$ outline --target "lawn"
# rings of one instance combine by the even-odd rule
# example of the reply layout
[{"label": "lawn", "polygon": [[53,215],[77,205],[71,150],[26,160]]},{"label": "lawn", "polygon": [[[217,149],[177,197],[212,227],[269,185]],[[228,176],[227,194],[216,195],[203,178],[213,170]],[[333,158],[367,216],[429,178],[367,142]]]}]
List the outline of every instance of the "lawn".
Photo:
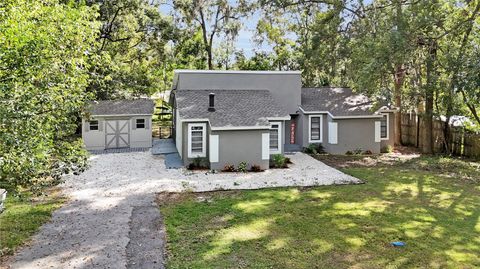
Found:
[{"label": "lawn", "polygon": [[[270,189],[250,191],[231,191],[196,194],[160,194],[159,201],[165,220],[167,231],[168,268],[420,268],[480,268],[480,176],[478,163],[435,157],[422,157],[405,160],[355,156],[337,159],[331,164],[340,167],[345,172],[365,180],[365,184],[360,185]],[[406,247],[391,247],[390,242],[399,240],[406,242]]]},{"label": "lawn", "polygon": [[15,249],[31,237],[38,229],[42,224],[49,220],[53,211],[61,206],[65,200],[57,191],[49,190],[46,196],[35,197],[25,192],[21,194],[21,198],[18,196],[14,196],[9,193],[5,204],[6,209],[0,215],[0,261],[8,255],[14,254]]}]

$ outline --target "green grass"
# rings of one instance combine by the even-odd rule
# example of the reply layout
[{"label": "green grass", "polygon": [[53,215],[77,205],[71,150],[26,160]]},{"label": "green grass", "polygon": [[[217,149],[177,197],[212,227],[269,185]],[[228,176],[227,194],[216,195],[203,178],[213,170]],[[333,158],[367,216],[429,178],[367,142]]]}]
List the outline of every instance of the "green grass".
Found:
[{"label": "green grass", "polygon": [[[196,194],[188,193],[174,199],[165,196],[160,209],[164,215],[168,237],[168,268],[476,268],[480,267],[480,184],[471,173],[478,172],[476,164],[466,165],[441,158],[429,157],[394,164],[344,168],[345,172],[365,180],[367,184],[343,186],[330,186],[300,189],[290,188]],[[401,248],[392,247],[389,243],[398,240],[405,241],[408,246]],[[462,172],[447,171],[449,167]]]},{"label": "green grass", "polygon": [[41,225],[49,220],[53,211],[61,206],[65,200],[65,199],[55,192],[50,192],[48,196],[33,197],[26,193],[22,193],[22,198],[12,196],[8,193],[5,205],[6,209],[0,215],[0,257],[13,254],[16,248],[22,244],[32,236],[38,229]]}]

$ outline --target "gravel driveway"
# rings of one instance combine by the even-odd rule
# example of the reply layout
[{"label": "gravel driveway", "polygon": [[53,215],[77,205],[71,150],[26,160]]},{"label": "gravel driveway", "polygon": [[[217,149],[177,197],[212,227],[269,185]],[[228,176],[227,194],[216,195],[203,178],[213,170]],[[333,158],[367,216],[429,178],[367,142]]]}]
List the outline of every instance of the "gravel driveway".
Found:
[{"label": "gravel driveway", "polygon": [[161,215],[154,201],[155,193],[163,191],[205,191],[225,189],[254,189],[268,187],[291,186],[306,186],[359,183],[360,181],[322,163],[303,153],[299,153],[289,156],[294,164],[288,169],[273,169],[260,173],[221,173],[213,174],[202,172],[191,173],[182,169],[165,169],[163,156],[153,156],[148,152],[124,153],[96,155],[91,156],[91,167],[79,176],[69,175],[62,186],[64,191],[71,199],[68,203],[54,213],[51,221],[43,226],[30,245],[19,252],[14,258],[13,268],[163,268],[164,234]]}]

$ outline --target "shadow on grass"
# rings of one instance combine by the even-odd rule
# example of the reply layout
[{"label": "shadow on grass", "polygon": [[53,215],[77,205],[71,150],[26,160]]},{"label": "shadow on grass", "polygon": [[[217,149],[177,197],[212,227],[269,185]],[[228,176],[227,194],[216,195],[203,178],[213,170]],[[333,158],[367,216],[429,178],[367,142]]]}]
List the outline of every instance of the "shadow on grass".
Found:
[{"label": "shadow on grass", "polygon": [[[254,267],[293,268],[344,268],[349,267],[372,268],[405,267],[442,268],[471,268],[480,266],[480,191],[477,185],[468,184],[459,179],[442,177],[426,172],[393,167],[375,168],[349,168],[344,171],[368,182],[363,185],[318,187],[300,189],[296,188],[190,194],[180,202],[163,204],[161,209],[165,216],[168,238],[169,268],[201,267],[206,268],[250,268]],[[398,240],[405,241],[408,245],[403,248],[392,248],[389,243]]]}]

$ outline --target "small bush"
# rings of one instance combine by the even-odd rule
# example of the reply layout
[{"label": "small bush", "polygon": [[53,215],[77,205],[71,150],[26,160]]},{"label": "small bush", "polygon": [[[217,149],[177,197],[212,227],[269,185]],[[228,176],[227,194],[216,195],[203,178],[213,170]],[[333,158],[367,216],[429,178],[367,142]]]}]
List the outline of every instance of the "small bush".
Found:
[{"label": "small bush", "polygon": [[225,164],[222,170],[222,172],[235,172],[235,168],[234,165],[230,164]]},{"label": "small bush", "polygon": [[382,147],[381,152],[382,153],[392,153],[394,149],[391,145],[387,145],[387,146]]},{"label": "small bush", "polygon": [[288,164],[292,164],[293,163],[289,157],[285,157],[285,163]]},{"label": "small bush", "polygon": [[238,167],[238,171],[241,172],[246,173],[247,171],[247,167],[248,163],[244,161],[243,161],[239,163]]},{"label": "small bush", "polygon": [[254,164],[253,166],[252,164],[251,171],[254,172],[261,172],[264,170],[258,165]]},{"label": "small bush", "polygon": [[365,150],[363,153],[363,155],[371,155],[374,153],[370,150]]},{"label": "small bush", "polygon": [[190,170],[208,169],[209,169],[209,164],[208,159],[199,157],[198,157],[194,159],[193,159],[191,163],[189,164],[187,168]]},{"label": "small bush", "polygon": [[344,154],[349,155],[353,155],[353,152],[349,150],[350,151],[348,151]]},{"label": "small bush", "polygon": [[286,168],[287,166],[286,161],[286,157],[285,157],[281,154],[274,154],[272,158],[273,164],[274,167],[279,168]]},{"label": "small bush", "polygon": [[354,155],[358,155],[362,154],[363,150],[360,148],[358,148],[354,150],[353,153]]},{"label": "small bush", "polygon": [[309,144],[309,146],[303,148],[303,152],[309,154],[314,154],[325,153],[324,148],[322,144],[317,144],[311,143],[313,144]]}]

